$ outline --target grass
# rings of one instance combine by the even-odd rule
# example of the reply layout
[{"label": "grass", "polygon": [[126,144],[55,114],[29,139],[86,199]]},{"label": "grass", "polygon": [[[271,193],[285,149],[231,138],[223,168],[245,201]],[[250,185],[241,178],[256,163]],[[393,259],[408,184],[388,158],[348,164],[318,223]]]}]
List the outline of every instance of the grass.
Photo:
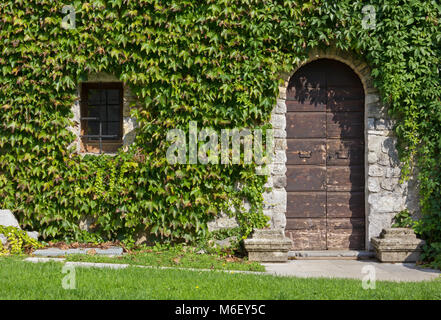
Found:
[{"label": "grass", "polygon": [[17,258],[3,257],[0,261],[0,299],[194,299],[198,300],[225,299],[231,300],[252,299],[372,299],[441,299],[441,280],[436,280],[428,282],[408,283],[376,282],[376,290],[363,290],[361,281],[342,279],[310,279],[277,277],[266,275],[257,275],[228,272],[214,272],[150,269],[131,267],[121,270],[89,268],[76,268],[76,290],[66,290],[62,288],[62,280],[67,274],[62,273],[63,264],[58,262],[36,263],[24,262]]},{"label": "grass", "polygon": [[191,252],[168,250],[161,251],[146,250],[121,256],[111,257],[93,255],[70,255],[66,257],[67,261],[97,262],[112,263],[121,263],[134,265],[155,266],[175,267],[186,268],[196,268],[218,270],[231,270],[254,271],[265,271],[264,267],[258,263],[230,256],[220,256],[216,254],[199,254]]}]

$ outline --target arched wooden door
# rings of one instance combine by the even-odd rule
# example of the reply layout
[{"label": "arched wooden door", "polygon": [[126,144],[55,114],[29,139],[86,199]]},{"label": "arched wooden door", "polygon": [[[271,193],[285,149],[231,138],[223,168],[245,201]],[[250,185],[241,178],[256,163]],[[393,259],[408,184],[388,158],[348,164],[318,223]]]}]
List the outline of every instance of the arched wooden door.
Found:
[{"label": "arched wooden door", "polygon": [[290,80],[287,92],[287,198],[288,196],[286,233],[293,241],[293,250],[310,250],[363,249],[365,241],[364,172],[364,90],[359,77],[346,65],[338,61],[327,59],[320,59],[301,67]]}]

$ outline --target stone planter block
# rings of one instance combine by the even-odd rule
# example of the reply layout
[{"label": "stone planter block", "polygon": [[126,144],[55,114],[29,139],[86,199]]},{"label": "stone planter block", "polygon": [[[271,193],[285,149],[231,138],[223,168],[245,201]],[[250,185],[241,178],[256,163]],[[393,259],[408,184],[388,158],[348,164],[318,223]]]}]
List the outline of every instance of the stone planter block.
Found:
[{"label": "stone planter block", "polygon": [[419,260],[421,252],[421,247],[425,244],[424,240],[417,239],[417,238],[412,229],[406,228],[391,228],[383,230],[378,238],[372,238],[372,244],[376,253],[377,259],[383,262],[415,262]]},{"label": "stone planter block", "polygon": [[279,229],[272,229],[266,230],[254,230],[252,238],[244,240],[244,246],[249,255],[249,261],[270,262],[286,262],[288,259],[288,252],[292,247],[292,240],[285,237],[283,230]]}]

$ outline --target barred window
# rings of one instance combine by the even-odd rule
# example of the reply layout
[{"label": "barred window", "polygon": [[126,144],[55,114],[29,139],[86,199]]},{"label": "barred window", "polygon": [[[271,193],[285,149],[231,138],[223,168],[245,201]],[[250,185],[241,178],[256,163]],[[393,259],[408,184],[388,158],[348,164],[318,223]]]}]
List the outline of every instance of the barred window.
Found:
[{"label": "barred window", "polygon": [[116,152],[122,144],[123,123],[122,119],[123,101],[123,87],[121,82],[104,82],[102,83],[82,83],[81,92],[81,135],[84,152],[101,153],[105,152],[109,153]]}]

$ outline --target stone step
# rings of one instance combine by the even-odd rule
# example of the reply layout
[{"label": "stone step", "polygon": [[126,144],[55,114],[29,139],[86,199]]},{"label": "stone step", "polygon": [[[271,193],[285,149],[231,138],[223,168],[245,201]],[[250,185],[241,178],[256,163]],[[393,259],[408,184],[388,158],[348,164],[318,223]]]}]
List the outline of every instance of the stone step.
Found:
[{"label": "stone step", "polygon": [[412,239],[416,240],[417,239],[415,234],[413,230],[409,228],[386,228],[388,229],[383,229],[379,237],[379,238],[386,239],[390,238],[395,239]]},{"label": "stone step", "polygon": [[94,254],[99,255],[113,256],[118,255],[122,255],[124,250],[120,247],[111,247],[107,249],[91,248],[86,248],[68,249],[64,250],[57,248],[51,248],[41,249],[35,250],[32,254],[36,256],[45,257],[57,257],[75,254],[87,254],[91,250],[95,250]]},{"label": "stone step", "polygon": [[297,259],[301,260],[302,259],[316,260],[351,259],[355,260],[357,259],[362,260],[375,258],[375,253],[371,251],[347,250],[316,250],[312,251],[289,251],[288,256],[290,260]]}]

